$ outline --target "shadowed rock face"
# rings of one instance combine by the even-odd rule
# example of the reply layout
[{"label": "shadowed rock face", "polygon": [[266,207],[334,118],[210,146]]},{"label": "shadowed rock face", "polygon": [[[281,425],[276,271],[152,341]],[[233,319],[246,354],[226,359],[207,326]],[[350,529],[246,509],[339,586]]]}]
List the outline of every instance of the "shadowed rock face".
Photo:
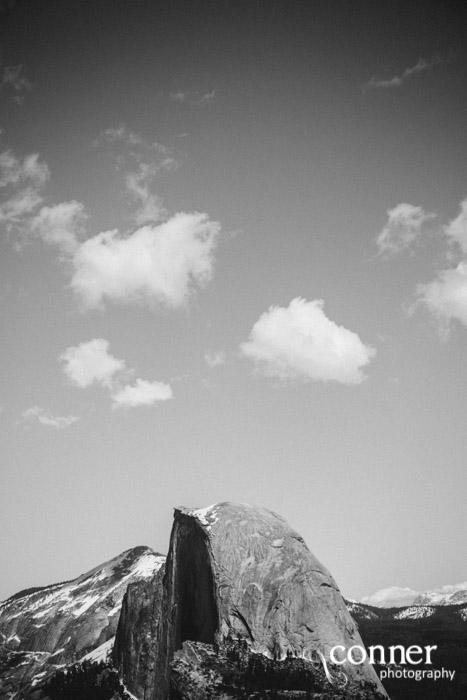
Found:
[{"label": "shadowed rock face", "polygon": [[112,663],[116,667],[128,690],[140,700],[150,700],[154,696],[156,679],[154,673],[161,616],[162,592],[162,584],[165,568],[163,564],[151,579],[138,581],[129,584],[128,588],[123,600],[112,656]]},{"label": "shadowed rock face", "polygon": [[[302,539],[280,516],[263,508],[229,503],[221,503],[204,509],[176,508],[167,566],[156,672],[157,676],[156,700],[166,700],[170,695],[170,675],[169,666],[174,654],[186,640],[211,644],[222,644],[232,639],[245,639],[252,651],[281,661],[288,654],[301,658],[309,658],[318,649],[328,658],[330,649],[339,644],[346,648],[363,644],[334,580],[327,570],[310,552]],[[354,665],[343,666],[351,685],[373,682],[380,692],[384,692],[376,674],[370,664]]]}]

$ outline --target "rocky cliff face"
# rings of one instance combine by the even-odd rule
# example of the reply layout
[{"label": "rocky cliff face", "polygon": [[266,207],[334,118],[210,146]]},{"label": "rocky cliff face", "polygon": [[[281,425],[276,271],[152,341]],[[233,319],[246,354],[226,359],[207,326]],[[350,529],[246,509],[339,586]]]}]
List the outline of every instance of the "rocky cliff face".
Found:
[{"label": "rocky cliff face", "polygon": [[0,604],[0,698],[24,698],[40,696],[40,685],[59,667],[79,660],[102,646],[100,657],[111,651],[119,617],[123,596],[129,583],[151,579],[166,559],[146,547],[137,547],[122,554],[71,581],[17,594]]},{"label": "rocky cliff face", "polygon": [[[304,659],[311,658],[318,649],[328,658],[330,649],[338,644],[348,648],[362,643],[355,624],[348,612],[334,579],[308,549],[303,540],[281,517],[266,509],[229,503],[223,503],[204,509],[176,508],[164,585],[161,626],[157,652],[155,700],[181,697],[171,689],[171,664],[174,654],[188,640],[218,647],[235,640],[244,641],[251,652],[279,661],[289,656]],[[374,684],[375,691],[385,693],[371,665],[349,665],[344,666],[351,687],[359,688],[366,684]]]},{"label": "rocky cliff face", "polygon": [[165,561],[151,578],[130,583],[124,597],[112,655],[112,663],[118,671],[128,690],[140,700],[150,700],[154,697],[157,680],[155,676],[155,667],[160,624],[162,616],[161,608],[162,604],[163,578],[165,571]]}]

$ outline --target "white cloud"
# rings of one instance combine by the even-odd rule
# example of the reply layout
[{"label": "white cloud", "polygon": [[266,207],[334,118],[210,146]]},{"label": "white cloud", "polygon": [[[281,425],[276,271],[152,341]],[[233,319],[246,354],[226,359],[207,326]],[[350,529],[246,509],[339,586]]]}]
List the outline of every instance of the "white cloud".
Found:
[{"label": "white cloud", "polygon": [[212,368],[218,366],[225,364],[227,357],[225,352],[221,351],[215,352],[206,352],[204,357],[207,365]]},{"label": "white cloud", "polygon": [[407,587],[392,586],[381,590],[380,590],[370,596],[362,597],[361,602],[368,605],[385,608],[396,607],[404,607],[412,604],[420,592]]},{"label": "white cloud", "polygon": [[143,405],[150,406],[160,401],[165,401],[171,399],[173,395],[170,385],[162,382],[151,382],[141,379],[137,379],[135,385],[127,385],[111,394],[113,408],[137,407]]},{"label": "white cloud", "polygon": [[69,347],[59,358],[64,364],[63,370],[70,382],[80,388],[85,388],[97,383],[108,388],[112,388],[115,375],[125,370],[125,362],[116,358],[108,352],[109,342],[102,338],[98,338],[82,343],[77,346]]},{"label": "white cloud", "polygon": [[288,308],[272,307],[262,315],[253,327],[248,341],[240,346],[241,353],[255,362],[263,374],[283,379],[309,381],[335,381],[347,384],[358,384],[365,379],[362,369],[377,353],[371,346],[364,345],[357,334],[335,323],[327,318],[323,310],[324,301],[320,300],[307,301],[301,298],[293,299]]},{"label": "white cloud", "polygon": [[443,270],[439,272],[436,279],[426,284],[419,284],[417,288],[418,299],[415,306],[422,304],[437,318],[441,335],[446,339],[449,334],[451,322],[455,319],[467,327],[467,262],[463,261],[455,268]]},{"label": "white cloud", "polygon": [[[71,286],[84,309],[103,308],[106,301],[121,303],[161,303],[169,307],[178,307],[184,304],[195,289],[204,287],[212,277],[215,249],[220,226],[202,213],[178,213],[164,221],[160,220],[164,212],[161,200],[150,191],[151,182],[160,168],[175,167],[175,162],[165,148],[156,143],[149,146],[136,134],[122,126],[104,133],[104,138],[112,143],[121,142],[129,150],[133,168],[127,168],[127,160],[122,156],[127,193],[139,204],[134,218],[139,228],[127,235],[120,235],[117,230],[103,232],[85,240],[87,215],[82,204],[74,200],[53,205],[44,204],[43,189],[51,175],[46,163],[36,154],[31,154],[20,160],[11,150],[0,153],[0,188],[4,195],[0,211],[0,223],[4,224],[8,232],[14,231],[17,237],[14,244],[18,249],[26,238],[35,237],[50,245],[56,246],[72,271]],[[148,163],[143,157],[148,148],[154,155],[155,161]]]},{"label": "white cloud", "polygon": [[78,246],[78,241],[79,237],[84,235],[86,216],[83,205],[75,201],[61,203],[53,206],[44,206],[41,209],[30,222],[30,228],[32,233],[41,237],[46,243],[58,246],[63,252],[71,254],[75,252]]},{"label": "white cloud", "polygon": [[193,288],[204,286],[211,279],[213,267],[213,254],[220,226],[217,222],[210,222],[206,214],[196,213],[178,213],[166,222],[155,226],[144,226],[125,238],[119,236],[117,231],[104,232],[84,242],[76,251],[73,261],[76,271],[70,284],[85,308],[102,308],[105,300],[124,304],[136,302],[158,302],[171,307],[183,306]]},{"label": "white cloud", "polygon": [[215,90],[203,94],[197,91],[181,91],[169,93],[170,100],[174,102],[185,103],[194,106],[205,106],[209,105],[213,102],[215,95]]},{"label": "white cloud", "polygon": [[109,342],[102,338],[98,338],[68,348],[58,359],[63,362],[63,370],[71,383],[83,390],[94,383],[99,384],[109,390],[113,408],[132,407],[143,405],[150,406],[159,401],[165,401],[172,398],[172,390],[169,384],[156,381],[151,382],[138,377],[133,385],[125,384],[125,380],[135,372],[127,369],[125,361],[115,358],[109,351]]},{"label": "white cloud", "polygon": [[458,254],[454,256],[450,251],[448,257],[451,262],[456,256],[459,260],[457,266],[439,270],[434,280],[427,283],[419,284],[416,291],[417,297],[416,301],[409,310],[411,314],[418,306],[423,306],[433,315],[437,322],[440,335],[443,340],[447,340],[449,336],[453,322],[457,321],[467,327],[467,261],[466,257],[467,253],[467,198],[460,203],[460,213],[442,229],[450,243],[455,243],[458,247]]},{"label": "white cloud", "polygon": [[388,220],[385,226],[376,239],[376,243],[380,254],[394,255],[407,248],[416,241],[421,234],[423,224],[428,221],[434,218],[434,214],[425,212],[422,207],[405,203],[401,203],[392,209],[387,210]]},{"label": "white cloud", "polygon": [[64,429],[68,427],[79,420],[79,418],[75,416],[55,416],[39,406],[35,406],[23,412],[21,422],[32,422],[36,421],[47,427],[52,427],[58,429]]},{"label": "white cloud", "polygon": [[399,75],[394,76],[389,79],[379,79],[373,76],[368,82],[361,86],[362,92],[365,93],[370,89],[387,88],[396,88],[402,86],[407,80],[416,75],[430,69],[435,66],[440,64],[444,61],[438,56],[428,61],[422,58],[421,57],[415,65],[406,69]]},{"label": "white cloud", "polygon": [[464,254],[467,254],[467,197],[460,205],[461,210],[457,217],[450,222],[444,229],[446,235],[458,244]]}]

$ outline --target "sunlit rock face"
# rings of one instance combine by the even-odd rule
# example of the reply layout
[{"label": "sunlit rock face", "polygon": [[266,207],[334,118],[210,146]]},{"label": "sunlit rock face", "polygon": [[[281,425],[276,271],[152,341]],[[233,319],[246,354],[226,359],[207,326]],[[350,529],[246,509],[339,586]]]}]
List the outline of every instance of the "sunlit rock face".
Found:
[{"label": "sunlit rock face", "polygon": [[10,693],[19,693],[18,698],[41,697],[40,688],[45,680],[59,667],[82,659],[97,649],[102,649],[95,658],[104,658],[110,653],[118,624],[123,596],[130,582],[150,580],[166,559],[146,547],[137,547],[125,552],[71,581],[21,592],[0,604],[0,697],[8,698]]},{"label": "sunlit rock face", "polygon": [[[363,644],[334,580],[327,570],[310,552],[300,535],[293,530],[282,517],[266,509],[231,503],[222,503],[203,509],[176,508],[164,585],[162,616],[156,666],[157,687],[154,696],[155,700],[166,700],[170,695],[170,665],[174,654],[187,640],[220,646],[232,639],[245,640],[251,651],[279,661],[289,656],[308,659],[319,649],[327,659],[332,646],[342,645],[346,648]],[[376,674],[369,664],[356,665],[346,664],[344,668],[351,685],[359,686],[366,682],[373,683],[380,692],[384,693]]]}]

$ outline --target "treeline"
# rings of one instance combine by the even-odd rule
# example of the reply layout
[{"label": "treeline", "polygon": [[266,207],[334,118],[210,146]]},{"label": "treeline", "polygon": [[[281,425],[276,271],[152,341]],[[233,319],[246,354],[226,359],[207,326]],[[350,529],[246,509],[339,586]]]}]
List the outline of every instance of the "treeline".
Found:
[{"label": "treeline", "polygon": [[125,690],[119,679],[116,671],[103,662],[86,662],[74,665],[62,671],[57,671],[45,685],[43,690],[46,697],[50,700],[115,700],[119,698],[123,700],[130,700],[130,696]]},{"label": "treeline", "polygon": [[[433,665],[425,668],[455,670],[454,680],[440,679],[436,681],[428,679],[420,680],[391,678],[383,680],[383,684],[391,700],[463,700],[467,699],[467,625],[460,616],[455,614],[457,607],[452,606],[440,607],[434,615],[426,618],[410,619],[391,619],[387,611],[383,612],[380,619],[358,619],[359,631],[365,646],[381,645],[387,648],[394,645],[402,645],[407,648],[414,644],[423,647],[429,645],[438,645],[432,656]],[[375,666],[375,670],[381,670],[382,666]],[[421,666],[407,668],[423,668]]]}]

